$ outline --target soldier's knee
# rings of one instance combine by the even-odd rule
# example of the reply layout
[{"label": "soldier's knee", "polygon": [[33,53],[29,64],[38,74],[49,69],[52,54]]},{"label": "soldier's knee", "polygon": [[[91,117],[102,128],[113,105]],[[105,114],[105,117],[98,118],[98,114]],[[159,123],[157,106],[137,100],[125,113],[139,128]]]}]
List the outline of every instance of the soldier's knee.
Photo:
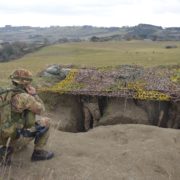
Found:
[{"label": "soldier's knee", "polygon": [[48,127],[48,129],[51,125],[51,119],[46,117],[42,117],[39,121],[38,119],[38,124],[42,125],[40,126]]},{"label": "soldier's knee", "polygon": [[51,125],[51,119],[49,118],[45,118],[44,122],[45,120],[44,124],[45,123],[46,128],[47,127],[50,127]]}]

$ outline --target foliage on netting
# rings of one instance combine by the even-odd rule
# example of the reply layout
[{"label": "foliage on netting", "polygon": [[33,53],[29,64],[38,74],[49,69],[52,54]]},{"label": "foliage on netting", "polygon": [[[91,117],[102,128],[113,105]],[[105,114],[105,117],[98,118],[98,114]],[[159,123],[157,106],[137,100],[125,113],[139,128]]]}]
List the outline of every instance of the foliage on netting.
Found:
[{"label": "foliage on netting", "polygon": [[45,88],[41,88],[41,92],[48,92],[63,93],[70,91],[79,89],[79,88],[83,87],[83,84],[82,83],[78,83],[74,81],[75,79],[76,73],[77,75],[77,71],[76,69],[72,69],[68,74],[66,78],[63,80],[57,83],[51,87]]},{"label": "foliage on netting", "polygon": [[108,96],[119,97],[123,97],[139,99],[144,100],[151,100],[168,101],[172,99],[180,99],[180,65],[168,66],[160,66],[156,67],[144,68],[140,66],[134,65],[122,65],[120,66],[112,67],[90,68],[81,68],[71,69],[71,70],[65,79],[52,86],[48,88],[44,88],[43,91],[55,92],[62,93],[79,95],[83,94],[84,95]]},{"label": "foliage on netting", "polygon": [[153,100],[164,101],[168,101],[170,100],[170,96],[160,92],[156,91],[150,91],[140,90],[138,91],[137,91],[133,97],[133,98],[143,100]]},{"label": "foliage on netting", "polygon": [[180,68],[176,69],[172,77],[171,78],[172,82],[179,83],[180,83]]},{"label": "foliage on netting", "polygon": [[132,90],[134,90],[133,98],[143,100],[155,100],[164,101],[168,101],[170,100],[170,96],[164,93],[153,90],[147,90],[145,89],[146,83],[144,82],[132,82],[128,84],[128,88]]}]

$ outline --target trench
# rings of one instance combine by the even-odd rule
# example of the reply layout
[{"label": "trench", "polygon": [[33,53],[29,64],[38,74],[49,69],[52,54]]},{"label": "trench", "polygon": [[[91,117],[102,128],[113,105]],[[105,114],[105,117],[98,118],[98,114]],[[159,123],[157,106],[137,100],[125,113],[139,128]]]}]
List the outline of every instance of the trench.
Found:
[{"label": "trench", "polygon": [[98,96],[74,95],[61,94],[51,93],[43,93],[40,95],[43,100],[48,110],[54,114],[57,128],[62,131],[73,132],[84,132],[97,126],[103,126],[119,124],[141,124],[152,125],[161,127],[166,128],[172,128],[179,129],[180,127],[179,116],[180,118],[179,103],[174,103],[167,101],[138,100],[115,97]]}]

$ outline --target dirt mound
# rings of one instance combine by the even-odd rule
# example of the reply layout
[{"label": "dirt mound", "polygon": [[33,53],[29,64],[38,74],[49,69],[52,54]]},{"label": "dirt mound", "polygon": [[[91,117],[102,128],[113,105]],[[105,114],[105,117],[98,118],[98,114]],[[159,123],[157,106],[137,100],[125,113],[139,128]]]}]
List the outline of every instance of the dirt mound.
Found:
[{"label": "dirt mound", "polygon": [[[180,131],[172,129],[165,129],[152,126],[142,125],[117,125],[115,126],[102,126],[85,133],[71,133],[63,132],[52,129],[50,140],[47,148],[53,150],[55,153],[55,158],[51,160],[44,162],[31,163],[30,158],[32,150],[32,146],[30,145],[22,151],[14,155],[14,162],[12,166],[4,171],[11,180],[21,179],[38,180],[42,179],[45,180],[59,179],[64,180],[79,180],[90,179],[101,180],[99,179],[107,180],[111,179],[124,180],[156,180],[154,179],[163,180],[169,179],[178,180],[180,176],[180,168],[179,164],[180,154]],[[1,176],[3,179],[3,173],[1,168]]]}]

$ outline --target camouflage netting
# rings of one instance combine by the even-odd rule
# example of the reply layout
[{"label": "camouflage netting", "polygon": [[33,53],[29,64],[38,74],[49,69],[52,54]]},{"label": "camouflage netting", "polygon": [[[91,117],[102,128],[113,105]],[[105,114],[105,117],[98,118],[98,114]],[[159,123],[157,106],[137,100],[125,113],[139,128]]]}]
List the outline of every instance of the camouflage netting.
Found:
[{"label": "camouflage netting", "polygon": [[[56,65],[59,67],[59,71],[63,71],[63,70],[68,68],[68,72],[64,79],[60,78],[58,82],[48,87],[42,87],[39,91],[47,92],[51,92],[63,94],[86,95],[106,96],[111,97],[124,97],[145,100],[151,100],[170,101],[168,100],[176,101],[180,101],[180,65],[168,66],[160,66],[156,67],[144,68],[140,66],[134,65],[123,65],[115,67],[88,68],[80,68],[73,66],[66,66]],[[58,77],[58,73],[56,73],[56,77]]]}]

